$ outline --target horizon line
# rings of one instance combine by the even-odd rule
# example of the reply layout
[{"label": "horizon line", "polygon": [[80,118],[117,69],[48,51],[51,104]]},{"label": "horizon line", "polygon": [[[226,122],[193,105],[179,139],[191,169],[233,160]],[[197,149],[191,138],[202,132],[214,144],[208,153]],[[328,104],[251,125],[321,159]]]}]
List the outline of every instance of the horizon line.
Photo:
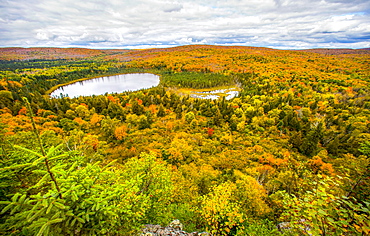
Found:
[{"label": "horizon line", "polygon": [[[277,50],[295,50],[293,51],[302,50],[313,50],[317,49],[336,50],[344,50],[342,49],[351,50],[370,50],[370,48],[361,48],[339,47],[323,47],[301,48],[292,48],[281,46],[282,47],[276,46],[278,47],[270,46],[252,46],[233,44],[235,45],[225,44],[185,44],[183,45],[146,45],[149,47],[142,47],[143,45],[131,45],[123,47],[99,47],[79,46],[74,45],[60,46],[51,46],[47,45],[43,46],[0,46],[0,48],[21,48],[25,49],[40,48],[46,48],[69,49],[79,49],[102,50],[142,50],[159,49],[174,48],[178,47],[195,46],[212,46],[219,47],[217,46],[224,47],[246,47],[261,48],[265,48]],[[156,46],[158,47],[151,47]]]}]

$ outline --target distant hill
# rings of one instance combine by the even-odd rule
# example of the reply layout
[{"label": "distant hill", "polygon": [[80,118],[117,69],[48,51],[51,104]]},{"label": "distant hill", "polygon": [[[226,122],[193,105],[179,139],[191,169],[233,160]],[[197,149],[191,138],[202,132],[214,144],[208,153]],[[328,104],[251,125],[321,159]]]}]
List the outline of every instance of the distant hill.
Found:
[{"label": "distant hill", "polygon": [[66,59],[72,59],[90,57],[111,55],[116,54],[125,53],[131,50],[115,49],[103,50],[97,49],[75,48],[46,48],[40,47],[30,48],[12,47],[7,48],[0,48],[0,60],[30,60],[41,59],[45,60]]},{"label": "distant hill", "polygon": [[310,52],[322,54],[331,55],[350,54],[370,54],[370,48],[356,49],[329,49],[322,48],[318,49],[314,49],[298,50],[299,51]]},{"label": "distant hill", "polygon": [[[101,56],[109,59],[113,59],[129,60],[133,58],[147,57],[147,56],[159,53],[178,52],[185,52],[197,49],[208,50],[227,49],[246,50],[250,53],[273,52],[283,51],[302,52],[307,52],[328,55],[357,54],[370,54],[370,48],[358,49],[327,49],[323,48],[317,49],[291,50],[281,50],[263,47],[235,46],[225,46],[203,45],[188,45],[184,46],[180,46],[168,48],[145,49],[139,50],[115,49],[99,49],[77,48],[52,48],[44,47],[26,48],[18,47],[0,48],[0,60],[47,60],[70,59],[97,57]],[[129,57],[126,53],[130,53]]]}]

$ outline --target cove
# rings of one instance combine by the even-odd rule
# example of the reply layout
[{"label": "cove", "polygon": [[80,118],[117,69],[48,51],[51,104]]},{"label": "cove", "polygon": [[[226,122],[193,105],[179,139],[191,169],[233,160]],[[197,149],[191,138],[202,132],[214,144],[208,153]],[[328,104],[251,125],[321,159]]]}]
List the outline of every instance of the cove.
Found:
[{"label": "cove", "polygon": [[149,88],[154,87],[158,85],[160,81],[158,75],[147,73],[133,73],[131,74],[125,74],[110,76],[96,78],[77,82],[68,85],[62,86],[52,92],[50,96],[54,98],[65,97],[67,96],[71,98],[81,96],[102,95],[106,93],[119,93],[127,91],[135,91]]}]

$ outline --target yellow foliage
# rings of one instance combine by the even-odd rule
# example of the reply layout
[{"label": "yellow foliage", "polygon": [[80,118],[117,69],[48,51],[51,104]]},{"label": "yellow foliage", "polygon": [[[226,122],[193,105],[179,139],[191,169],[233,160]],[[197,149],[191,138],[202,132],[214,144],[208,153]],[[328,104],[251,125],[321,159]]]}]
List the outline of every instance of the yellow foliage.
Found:
[{"label": "yellow foliage", "polygon": [[237,191],[236,191],[235,195],[243,210],[248,215],[258,216],[262,216],[272,211],[265,201],[267,194],[264,188],[256,179],[237,170],[233,172],[238,179],[236,182]]},{"label": "yellow foliage", "polygon": [[96,113],[94,113],[91,118],[90,120],[90,124],[94,126],[100,126],[100,122],[104,117],[103,115],[99,115]]},{"label": "yellow foliage", "polygon": [[117,140],[121,140],[125,138],[127,135],[127,133],[128,129],[126,125],[122,125],[118,127],[117,127],[114,132],[114,134]]},{"label": "yellow foliage", "polygon": [[234,183],[226,182],[214,188],[212,192],[202,198],[201,204],[202,204],[201,214],[203,218],[206,222],[208,227],[207,230],[216,235],[228,235],[231,229],[241,224],[245,219],[245,217],[241,210],[240,206],[237,201],[235,201],[234,195],[237,189],[237,187]]},{"label": "yellow foliage", "polygon": [[189,145],[188,141],[180,136],[181,137],[177,137],[172,141],[168,150],[168,153],[172,156],[168,157],[176,162],[184,160],[188,158],[192,158],[193,156],[193,149],[191,145]]}]

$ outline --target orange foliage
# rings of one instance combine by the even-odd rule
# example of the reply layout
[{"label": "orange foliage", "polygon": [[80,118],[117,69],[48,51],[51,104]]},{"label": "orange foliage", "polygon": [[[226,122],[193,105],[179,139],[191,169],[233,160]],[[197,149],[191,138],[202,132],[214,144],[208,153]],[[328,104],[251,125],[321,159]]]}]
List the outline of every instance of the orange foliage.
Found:
[{"label": "orange foliage", "polygon": [[75,117],[73,121],[77,122],[79,125],[83,125],[87,123],[87,122],[82,119],[83,118],[77,117],[76,118]]},{"label": "orange foliage", "polygon": [[100,122],[104,117],[103,115],[99,115],[95,113],[94,113],[91,118],[90,120],[90,124],[94,126],[100,126]]},{"label": "orange foliage", "polygon": [[309,159],[308,164],[312,171],[316,173],[318,172],[322,172],[322,173],[331,175],[334,174],[334,170],[332,166],[332,164],[323,162],[323,161],[320,156],[314,156],[310,161]]},{"label": "orange foliage", "polygon": [[123,140],[127,135],[127,133],[128,129],[126,125],[122,125],[118,127],[117,127],[114,132],[114,134],[117,140]]},{"label": "orange foliage", "polygon": [[267,164],[271,166],[278,167],[283,164],[288,162],[287,161],[289,160],[280,158],[276,158],[271,154],[268,153],[259,158],[260,163],[262,163]]},{"label": "orange foliage", "polygon": [[153,114],[155,114],[157,111],[157,106],[155,104],[151,104],[148,108],[149,111]]},{"label": "orange foliage", "polygon": [[19,110],[18,115],[26,115],[27,114],[27,110],[26,107],[23,107]]},{"label": "orange foliage", "polygon": [[79,104],[87,108],[88,110],[88,105],[84,103],[81,103]]},{"label": "orange foliage", "polygon": [[116,98],[110,95],[106,97],[108,98],[107,99],[112,102],[116,104],[120,103],[119,102],[119,98]]}]

